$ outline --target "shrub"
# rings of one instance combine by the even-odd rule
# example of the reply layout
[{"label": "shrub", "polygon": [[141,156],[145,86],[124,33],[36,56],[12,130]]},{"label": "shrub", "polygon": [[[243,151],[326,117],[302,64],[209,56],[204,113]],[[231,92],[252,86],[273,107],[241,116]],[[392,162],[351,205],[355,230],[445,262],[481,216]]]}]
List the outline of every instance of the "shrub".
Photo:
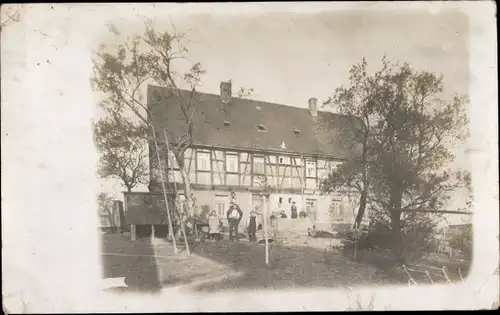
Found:
[{"label": "shrub", "polygon": [[472,225],[464,225],[461,230],[454,233],[451,238],[449,243],[452,248],[459,250],[466,259],[472,259],[472,248],[473,244],[472,229]]}]

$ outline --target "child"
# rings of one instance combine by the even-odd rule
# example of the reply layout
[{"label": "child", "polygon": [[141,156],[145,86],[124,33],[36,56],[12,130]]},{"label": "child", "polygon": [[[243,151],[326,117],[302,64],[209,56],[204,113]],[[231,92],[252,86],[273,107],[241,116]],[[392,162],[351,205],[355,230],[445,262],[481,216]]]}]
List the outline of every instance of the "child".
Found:
[{"label": "child", "polygon": [[247,227],[249,239],[249,241],[255,241],[256,239],[256,232],[257,228],[259,225],[257,214],[255,211],[251,211],[250,214],[250,215],[247,221]]},{"label": "child", "polygon": [[230,195],[230,205],[236,205],[240,204],[238,202],[238,198],[237,200],[236,194],[235,192],[231,192]]},{"label": "child", "polygon": [[218,217],[216,213],[216,211],[212,211],[209,217],[209,238],[212,239],[218,239],[218,237],[220,233],[220,222]]}]

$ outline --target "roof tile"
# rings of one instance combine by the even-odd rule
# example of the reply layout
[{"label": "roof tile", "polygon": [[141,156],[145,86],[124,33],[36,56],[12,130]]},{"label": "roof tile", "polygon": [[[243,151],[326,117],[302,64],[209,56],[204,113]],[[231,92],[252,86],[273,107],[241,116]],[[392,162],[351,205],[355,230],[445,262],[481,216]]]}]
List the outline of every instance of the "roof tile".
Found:
[{"label": "roof tile", "polygon": [[[230,103],[226,104],[222,103],[219,95],[181,90],[182,99],[186,100],[190,98],[196,103],[198,107],[193,118],[194,122],[194,138],[196,144],[203,145],[280,151],[283,141],[286,145],[286,151],[290,152],[317,155],[326,155],[336,158],[346,158],[350,156],[349,149],[352,143],[341,131],[351,127],[352,117],[327,112],[319,111],[317,117],[310,116],[309,109],[233,97]],[[168,88],[148,85],[148,107],[153,117],[154,124],[157,129],[165,128],[176,137],[180,137],[186,130],[186,126],[178,99]],[[266,132],[259,131],[257,125],[265,125]]]}]

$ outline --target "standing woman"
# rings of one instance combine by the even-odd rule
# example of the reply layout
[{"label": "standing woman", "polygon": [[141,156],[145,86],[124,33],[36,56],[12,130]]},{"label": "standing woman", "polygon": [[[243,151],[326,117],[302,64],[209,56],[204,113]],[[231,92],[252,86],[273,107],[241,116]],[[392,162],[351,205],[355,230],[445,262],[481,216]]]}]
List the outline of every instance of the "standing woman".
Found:
[{"label": "standing woman", "polygon": [[258,214],[254,211],[252,211],[251,210],[250,215],[247,221],[247,227],[249,239],[249,241],[256,241],[256,234],[257,228],[259,225],[259,221],[257,215]]}]

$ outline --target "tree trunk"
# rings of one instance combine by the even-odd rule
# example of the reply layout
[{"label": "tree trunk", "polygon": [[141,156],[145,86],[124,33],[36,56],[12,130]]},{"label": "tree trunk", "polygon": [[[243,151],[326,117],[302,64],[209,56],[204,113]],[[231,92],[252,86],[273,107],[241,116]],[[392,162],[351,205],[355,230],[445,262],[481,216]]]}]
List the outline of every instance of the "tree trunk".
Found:
[{"label": "tree trunk", "polygon": [[[188,218],[192,217],[194,209],[193,208],[193,198],[191,191],[189,175],[184,166],[183,162],[182,165],[179,165],[180,171],[183,181],[184,185],[185,201],[185,213],[180,213],[179,215],[180,223],[180,227],[185,243],[187,253],[190,254],[190,250],[185,229],[185,223]],[[193,224],[193,228],[196,228],[195,224]]]},{"label": "tree trunk", "polygon": [[184,186],[184,192],[186,204],[186,210],[188,217],[190,217],[194,215],[194,202],[192,194],[191,185],[189,175],[183,165],[181,168],[180,166],[180,172],[183,180]]},{"label": "tree trunk", "polygon": [[402,190],[398,187],[392,190],[391,195],[391,215],[390,213],[391,221],[391,230],[393,243],[392,246],[393,253],[398,263],[405,263],[405,258],[403,254],[403,243],[401,231],[401,213],[402,195]]},{"label": "tree trunk", "polygon": [[368,177],[367,148],[368,134],[369,133],[365,132],[363,140],[362,155],[363,179],[363,189],[360,198],[359,208],[356,216],[353,228],[359,228],[360,226],[365,212],[368,192]]},{"label": "tree trunk", "polygon": [[268,236],[267,217],[268,213],[267,208],[268,206],[266,201],[266,196],[263,196],[262,199],[263,204],[262,205],[264,212],[263,210],[264,215],[263,219],[264,236],[265,240],[265,261],[266,265],[269,265],[269,249]]},{"label": "tree trunk", "polygon": [[355,220],[353,228],[359,228],[361,224],[365,212],[368,190],[366,186],[365,186],[360,197],[359,209],[358,210]]}]

